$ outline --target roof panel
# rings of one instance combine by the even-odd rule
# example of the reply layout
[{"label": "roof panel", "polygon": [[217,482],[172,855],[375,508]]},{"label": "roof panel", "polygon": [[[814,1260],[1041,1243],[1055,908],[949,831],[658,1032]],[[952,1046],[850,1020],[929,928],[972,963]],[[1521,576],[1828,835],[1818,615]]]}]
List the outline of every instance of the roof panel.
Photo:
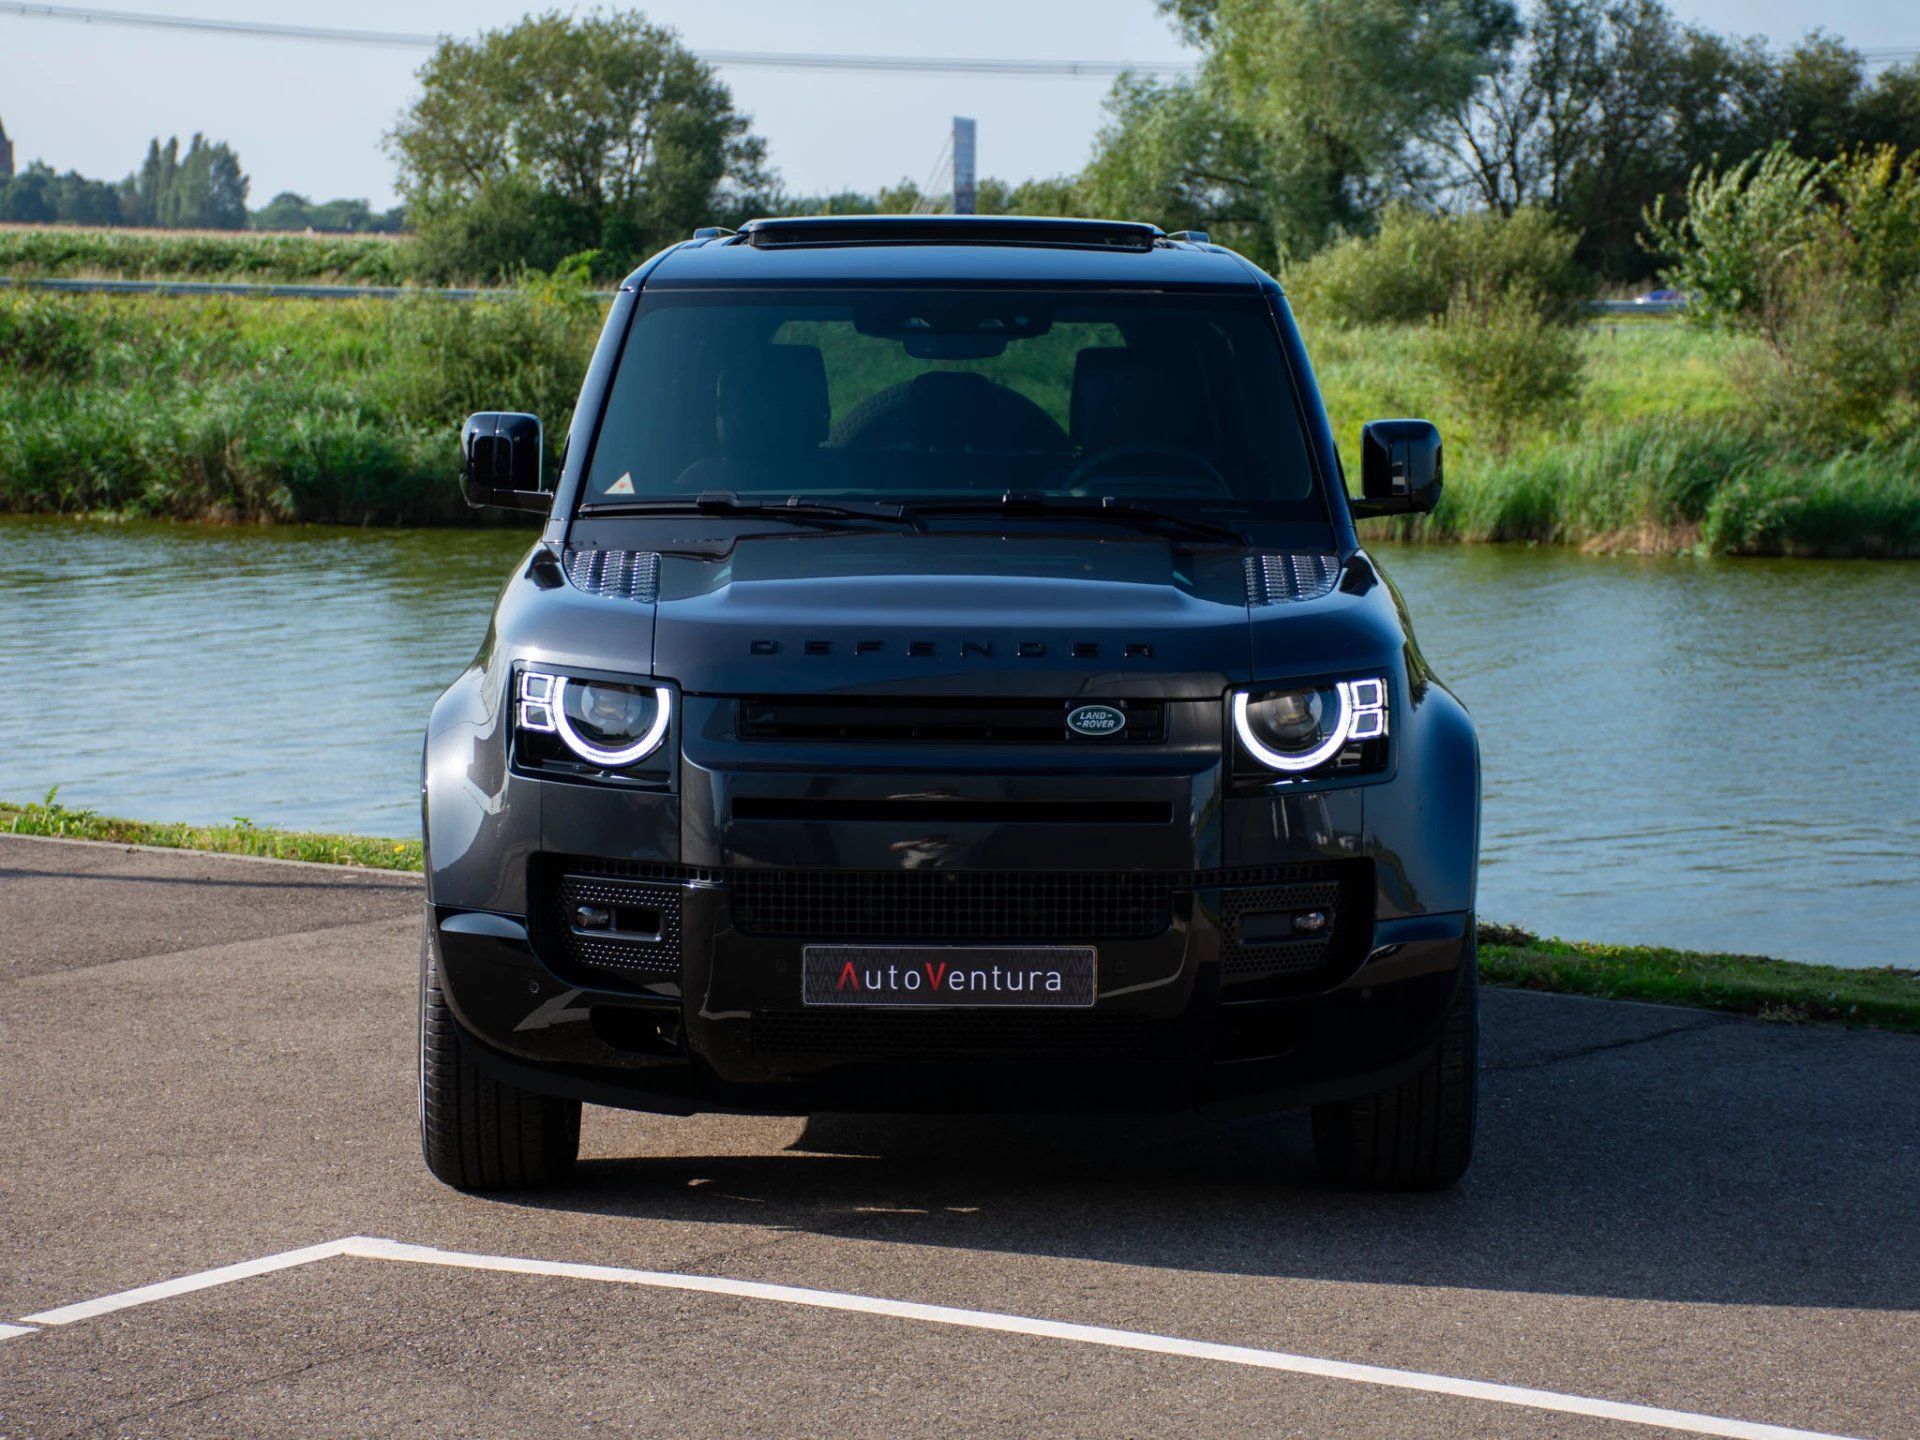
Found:
[{"label": "roof panel", "polygon": [[785,286],[799,284],[995,283],[1233,290],[1257,287],[1256,272],[1240,258],[1220,248],[1166,240],[1155,227],[1105,222],[1048,221],[1023,217],[823,217],[751,224],[741,236],[685,245],[665,255],[644,281],[648,287]]}]

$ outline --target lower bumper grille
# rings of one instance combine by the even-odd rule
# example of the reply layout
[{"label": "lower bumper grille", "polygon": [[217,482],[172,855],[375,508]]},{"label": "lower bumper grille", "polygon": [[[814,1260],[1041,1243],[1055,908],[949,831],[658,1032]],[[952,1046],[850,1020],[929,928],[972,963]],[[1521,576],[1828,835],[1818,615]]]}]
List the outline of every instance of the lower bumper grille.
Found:
[{"label": "lower bumper grille", "polygon": [[989,1059],[1036,1062],[1067,1059],[1122,1058],[1135,1050],[1146,1034],[1147,1016],[1121,1013],[1063,1014],[1022,1013],[997,1010],[986,1012],[756,1012],[752,1017],[752,1044],[756,1053],[788,1056],[821,1055],[883,1059]]},{"label": "lower bumper grille", "polygon": [[1171,923],[1174,876],[1121,873],[918,871],[879,872],[746,870],[737,872],[730,885],[735,926],[745,933],[767,936],[856,940],[986,940],[1005,942],[1148,938],[1165,932]]},{"label": "lower bumper grille", "polygon": [[[1219,893],[1221,983],[1229,998],[1256,998],[1338,978],[1360,962],[1372,933],[1373,867],[1365,860],[1189,872],[863,871],[688,867],[676,864],[543,856],[531,875],[534,943],[543,960],[562,978],[597,987],[680,979],[682,958],[681,911],[684,888],[691,883],[724,892],[734,930],[755,937],[849,943],[1085,943],[1153,939],[1171,929],[1177,898],[1202,890]],[[573,924],[575,908],[583,904],[658,914],[658,938],[586,933]],[[998,1034],[1006,1024],[1076,1026],[1092,1017],[1008,1016],[1001,1011],[989,1023]],[[1295,913],[1324,912],[1324,928],[1299,935],[1283,928]],[[932,1026],[955,1025],[965,1017],[941,1015],[915,1019]],[[821,1024],[855,1026],[864,1017],[842,1016]],[[883,1026],[904,1024],[900,1016],[866,1017]]]}]

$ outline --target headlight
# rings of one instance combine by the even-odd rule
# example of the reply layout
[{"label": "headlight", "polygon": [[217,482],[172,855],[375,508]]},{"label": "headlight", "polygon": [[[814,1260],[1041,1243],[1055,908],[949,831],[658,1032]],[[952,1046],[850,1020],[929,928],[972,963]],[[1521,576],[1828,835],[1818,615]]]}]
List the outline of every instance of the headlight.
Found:
[{"label": "headlight", "polygon": [[1383,739],[1387,733],[1386,685],[1383,678],[1368,677],[1319,686],[1261,692],[1236,692],[1232,698],[1233,725],[1242,745],[1256,761],[1271,769],[1292,773],[1306,772],[1340,760],[1350,747]]},{"label": "headlight", "polygon": [[557,736],[576,757],[610,769],[631,765],[656,751],[666,736],[671,714],[670,694],[665,688],[646,684],[581,679],[528,669],[520,674],[517,721],[521,730]]}]

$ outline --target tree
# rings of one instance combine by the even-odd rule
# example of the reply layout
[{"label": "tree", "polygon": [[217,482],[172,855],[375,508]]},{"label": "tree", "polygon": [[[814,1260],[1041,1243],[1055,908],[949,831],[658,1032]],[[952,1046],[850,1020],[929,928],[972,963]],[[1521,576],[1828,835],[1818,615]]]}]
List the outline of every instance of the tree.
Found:
[{"label": "tree", "polygon": [[155,137],[139,170],[121,185],[121,209],[124,220],[131,225],[176,228],[241,229],[247,225],[246,197],[251,183],[241,169],[237,155],[225,142],[211,142],[196,132],[183,158],[175,136],[163,147]]},{"label": "tree", "polygon": [[1861,145],[1871,147],[1890,145],[1905,153],[1920,152],[1920,62],[1911,62],[1905,65],[1886,68],[1860,98],[1856,108],[1858,140]]},{"label": "tree", "polygon": [[1680,203],[1696,166],[1736,163],[1782,141],[1804,156],[1829,159],[1865,145],[1920,146],[1920,67],[1893,68],[1868,86],[1862,55],[1817,30],[1784,56],[1773,56],[1760,39],[1727,37],[1678,24],[1660,0],[1534,0],[1521,42],[1504,54],[1481,88],[1452,116],[1445,132],[1448,179],[1433,198],[1508,212],[1532,203],[1554,209],[1581,234],[1581,260],[1618,280],[1650,275],[1659,261],[1640,246],[1639,215],[1657,202]]},{"label": "tree", "polygon": [[168,228],[243,229],[247,223],[246,198],[250,183],[240,168],[237,156],[225,143],[208,143],[198,132],[192,137],[188,151],[162,195],[157,223]]},{"label": "tree", "polygon": [[51,223],[58,219],[53,193],[54,172],[43,164],[35,163],[0,185],[0,221],[15,223]]},{"label": "tree", "polygon": [[445,39],[421,71],[422,94],[387,140],[400,165],[400,187],[430,266],[443,273],[496,274],[526,263],[548,269],[571,253],[602,251],[605,271],[620,270],[700,224],[742,220],[768,189],[763,142],[751,134],[725,86],[667,30],[649,24],[636,12],[601,12],[579,19],[550,11],[471,41]]},{"label": "tree", "polygon": [[309,230],[325,233],[392,233],[401,230],[405,212],[401,208],[375,213],[366,199],[339,199],[323,202],[314,202],[296,192],[280,192],[265,206],[248,216],[249,228],[260,230],[296,231]]},{"label": "tree", "polygon": [[[1473,95],[1520,33],[1513,0],[1161,0],[1191,41],[1206,48],[1212,85],[1233,111],[1233,120],[1256,140],[1264,174],[1257,188],[1267,194],[1276,244],[1283,253],[1302,257],[1340,233],[1367,229],[1382,203],[1426,186],[1433,139],[1448,118]],[[1202,83],[1187,93],[1206,100],[1209,85]]]},{"label": "tree", "polygon": [[1075,194],[1088,209],[1206,230],[1268,265],[1306,257],[1342,234],[1367,231],[1386,202],[1431,191],[1435,136],[1510,46],[1519,26],[1512,0],[1160,0],[1161,9],[1206,57],[1199,78],[1165,85],[1134,75],[1121,77],[1107,103],[1108,119]]},{"label": "tree", "polygon": [[1072,193],[1088,213],[1152,221],[1170,229],[1197,229],[1209,232],[1270,268],[1277,263],[1283,226],[1279,212],[1279,186],[1256,128],[1236,107],[1217,74],[1209,72],[1196,80],[1162,84],[1137,76],[1123,76],[1106,103],[1108,121],[1096,138],[1095,155]]}]

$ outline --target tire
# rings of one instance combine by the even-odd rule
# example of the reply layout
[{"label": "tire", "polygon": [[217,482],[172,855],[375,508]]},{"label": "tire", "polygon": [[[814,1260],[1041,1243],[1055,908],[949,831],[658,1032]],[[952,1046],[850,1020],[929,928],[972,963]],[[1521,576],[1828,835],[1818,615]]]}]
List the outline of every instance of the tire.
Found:
[{"label": "tire", "polygon": [[422,1148],[427,1167],[436,1178],[459,1190],[488,1190],[554,1186],[566,1181],[577,1160],[581,1116],[581,1102],[531,1093],[492,1078],[475,1065],[439,986],[431,920],[422,927],[419,1026],[419,1093]]},{"label": "tire", "polygon": [[1313,1147],[1323,1175],[1331,1184],[1353,1189],[1396,1192],[1434,1191],[1451,1186],[1466,1172],[1472,1155],[1476,1123],[1478,1055],[1478,993],[1476,948],[1470,940],[1463,975],[1448,1006],[1434,1056],[1420,1072],[1385,1091],[1314,1107],[1312,1114]]}]

